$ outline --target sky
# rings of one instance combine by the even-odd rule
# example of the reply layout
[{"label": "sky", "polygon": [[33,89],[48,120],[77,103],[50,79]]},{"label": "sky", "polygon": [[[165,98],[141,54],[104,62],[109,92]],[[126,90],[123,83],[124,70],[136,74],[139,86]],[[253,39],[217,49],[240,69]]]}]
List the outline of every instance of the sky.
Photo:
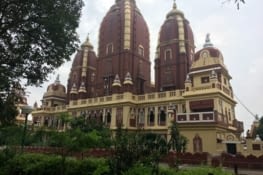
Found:
[{"label": "sky", "polygon": [[[224,61],[232,78],[231,82],[237,103],[235,110],[237,119],[243,121],[245,129],[249,129],[254,119],[253,115],[248,112],[241,104],[242,102],[253,114],[258,114],[260,118],[263,114],[263,58],[263,22],[259,22],[263,20],[263,14],[262,10],[263,4],[263,0],[246,0],[246,4],[240,6],[240,10],[237,9],[233,2],[226,2],[229,0],[176,0],[177,8],[184,12],[185,16],[189,21],[194,34],[195,43],[196,47],[196,51],[200,50],[203,46],[206,34],[210,32],[210,37],[212,42],[222,53],[224,57]],[[98,33],[101,21],[109,9],[115,2],[115,0],[85,0],[85,5],[82,11],[82,15],[79,26],[77,30],[81,43],[83,43],[88,35],[97,54],[98,38]],[[161,26],[164,22],[166,15],[172,8],[173,4],[173,0],[136,0],[137,6],[140,10],[148,26],[150,33],[150,42],[152,66],[159,31]],[[36,102],[41,105],[40,101],[49,84],[55,81],[58,73],[62,84],[67,85],[67,81],[73,59],[75,54],[73,54],[70,62],[65,63],[57,70],[49,75],[49,81],[43,84],[42,87],[30,87],[27,89],[28,93],[28,104],[32,105]],[[241,99],[241,103],[237,99]]]}]

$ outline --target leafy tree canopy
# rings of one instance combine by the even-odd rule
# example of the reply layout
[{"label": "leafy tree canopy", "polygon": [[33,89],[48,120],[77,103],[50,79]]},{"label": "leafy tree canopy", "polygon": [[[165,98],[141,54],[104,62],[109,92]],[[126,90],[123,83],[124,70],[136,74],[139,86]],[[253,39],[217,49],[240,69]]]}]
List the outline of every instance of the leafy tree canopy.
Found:
[{"label": "leafy tree canopy", "polygon": [[75,50],[77,48],[78,38],[76,31],[79,21],[83,4],[82,0],[27,0],[23,1],[15,0],[2,0],[0,6],[0,78],[1,82],[5,82],[1,86],[1,91],[6,87],[8,91],[9,85],[21,79],[26,79],[28,85],[35,85],[44,81],[49,73],[60,66],[65,60],[69,60],[71,55]]},{"label": "leafy tree canopy", "polygon": [[[74,52],[78,45],[78,36],[75,30],[78,26],[83,4],[82,0],[7,0],[2,0],[0,4],[0,83],[0,102],[4,107],[1,106],[0,111],[1,115],[3,113],[2,109],[9,110],[10,102],[6,101],[8,94],[15,89],[23,90],[24,85],[38,85],[44,82],[47,78],[48,74],[61,65],[61,64],[70,59],[70,55]],[[21,86],[21,79],[22,80],[27,82]]]},{"label": "leafy tree canopy", "polygon": [[15,105],[15,101],[19,101],[17,94],[15,92],[11,92],[3,95],[0,94],[0,126],[5,126],[14,124],[15,118],[18,114],[18,111]]}]

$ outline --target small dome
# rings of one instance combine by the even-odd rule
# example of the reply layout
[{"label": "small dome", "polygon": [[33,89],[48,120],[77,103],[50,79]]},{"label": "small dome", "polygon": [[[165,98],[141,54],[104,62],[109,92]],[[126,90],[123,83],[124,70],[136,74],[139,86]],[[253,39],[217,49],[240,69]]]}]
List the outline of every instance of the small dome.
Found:
[{"label": "small dome", "polygon": [[213,65],[217,66],[220,65],[225,68],[226,68],[224,64],[223,56],[220,50],[214,47],[211,41],[210,40],[210,36],[211,35],[207,34],[204,46],[205,47],[197,52],[196,52],[191,69],[196,68],[209,66],[210,67]]},{"label": "small dome", "polygon": [[60,84],[59,75],[58,75],[54,83],[50,84],[47,89],[47,92],[44,94],[43,98],[52,97],[59,97],[64,99],[65,97],[66,99],[66,89],[64,85]]},{"label": "small dome", "polygon": [[[167,43],[172,43],[170,44],[176,43],[180,43],[180,46],[184,45],[184,51],[186,48],[186,51],[191,50],[191,49],[187,47],[191,47],[193,51],[194,43],[194,38],[192,30],[189,22],[184,16],[183,12],[179,11],[177,8],[175,3],[174,2],[173,9],[167,14],[166,19],[161,27],[159,35],[159,40],[158,38],[159,45],[167,45]],[[161,54],[157,48],[157,55]]]}]

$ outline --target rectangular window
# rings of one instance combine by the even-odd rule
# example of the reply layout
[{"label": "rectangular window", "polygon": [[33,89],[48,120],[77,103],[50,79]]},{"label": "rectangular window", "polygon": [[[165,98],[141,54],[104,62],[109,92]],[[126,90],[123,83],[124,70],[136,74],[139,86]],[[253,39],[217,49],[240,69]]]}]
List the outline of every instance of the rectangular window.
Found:
[{"label": "rectangular window", "polygon": [[226,86],[227,82],[226,78],[224,78],[224,79],[224,83]]},{"label": "rectangular window", "polygon": [[209,77],[201,77],[201,82],[202,84],[207,83],[209,83]]},{"label": "rectangular window", "polygon": [[255,150],[260,151],[261,150],[260,145],[261,144],[252,144],[252,149]]}]

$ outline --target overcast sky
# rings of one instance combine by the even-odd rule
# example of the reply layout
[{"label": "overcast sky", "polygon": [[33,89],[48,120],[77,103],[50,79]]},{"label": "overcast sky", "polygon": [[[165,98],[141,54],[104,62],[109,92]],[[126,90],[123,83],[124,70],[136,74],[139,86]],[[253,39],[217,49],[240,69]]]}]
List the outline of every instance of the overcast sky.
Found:
[{"label": "overcast sky", "polygon": [[[263,115],[263,92],[263,25],[263,14],[262,10],[263,4],[263,0],[246,0],[247,4],[241,6],[239,11],[233,3],[222,3],[227,0],[177,0],[177,8],[184,12],[185,16],[189,21],[193,31],[195,39],[196,51],[202,48],[207,33],[210,33],[211,40],[215,47],[219,48],[223,54],[225,63],[232,78],[231,83],[235,94],[248,108],[253,114]],[[98,36],[98,32],[101,21],[109,9],[115,2],[115,0],[85,0],[85,7],[83,8],[82,15],[78,31],[81,43],[85,41],[86,37],[90,32],[90,39],[97,53]],[[136,0],[137,4],[147,23],[150,31],[151,47],[151,54],[152,66],[156,46],[158,33],[167,13],[172,9],[173,0]],[[50,81],[43,84],[41,89],[32,87],[28,88],[29,95],[28,100],[28,104],[32,106],[36,100],[39,105],[48,84],[53,83],[57,74],[60,74],[60,79],[62,84],[67,85],[67,80],[72,62],[68,62],[63,65],[54,73],[49,76]],[[236,109],[236,116],[238,120],[244,121],[245,128],[248,129],[254,120],[252,115],[246,111],[244,107],[238,102]]]}]

